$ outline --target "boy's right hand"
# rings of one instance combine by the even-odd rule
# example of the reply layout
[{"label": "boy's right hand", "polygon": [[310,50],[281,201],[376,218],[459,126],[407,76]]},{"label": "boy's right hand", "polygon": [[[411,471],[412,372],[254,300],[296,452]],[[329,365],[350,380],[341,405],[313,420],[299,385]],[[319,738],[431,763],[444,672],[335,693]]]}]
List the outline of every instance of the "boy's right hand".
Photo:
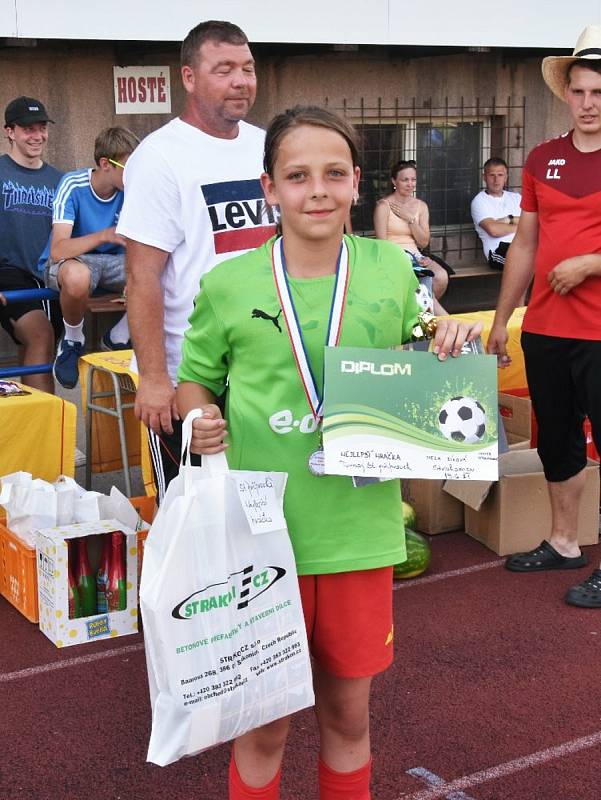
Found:
[{"label": "boy's right hand", "polygon": [[191,452],[203,455],[210,455],[225,451],[229,445],[223,442],[223,438],[227,435],[226,422],[222,417],[221,411],[217,405],[213,404],[209,404],[202,407],[203,416],[193,420],[192,427]]}]

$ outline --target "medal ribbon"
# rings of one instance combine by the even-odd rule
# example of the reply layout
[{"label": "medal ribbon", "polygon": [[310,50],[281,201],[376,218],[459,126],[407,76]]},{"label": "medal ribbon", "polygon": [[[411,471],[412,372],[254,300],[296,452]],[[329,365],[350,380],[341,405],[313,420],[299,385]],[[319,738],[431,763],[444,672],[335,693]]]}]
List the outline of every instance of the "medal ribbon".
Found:
[{"label": "medal ribbon", "polygon": [[[319,421],[322,416],[323,398],[319,397],[317,386],[307,353],[291,293],[286,270],[282,236],[273,243],[272,262],[273,274],[294,357],[301,382],[310,407],[315,419]],[[330,309],[326,339],[326,346],[338,346],[345,308],[349,277],[348,250],[344,239],[341,244],[336,269],[336,279]]]}]

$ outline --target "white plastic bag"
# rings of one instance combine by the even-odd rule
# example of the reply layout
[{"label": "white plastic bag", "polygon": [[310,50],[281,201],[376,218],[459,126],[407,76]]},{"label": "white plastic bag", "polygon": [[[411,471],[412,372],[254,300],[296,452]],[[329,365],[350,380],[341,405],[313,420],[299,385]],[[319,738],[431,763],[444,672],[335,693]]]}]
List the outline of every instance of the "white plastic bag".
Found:
[{"label": "white plastic bag", "polygon": [[103,518],[102,507],[102,501],[105,496],[100,492],[88,490],[82,490],[75,498],[73,513],[73,521],[76,523],[97,522]]},{"label": "white plastic bag", "polygon": [[[293,553],[282,512],[286,474],[230,471],[224,455],[203,457],[203,467],[190,467],[187,452],[178,476],[171,482],[146,540],[140,592],[152,710],[152,729],[147,760],[162,766],[237,737],[250,730],[314,704],[310,662]],[[182,440],[189,448],[192,420],[202,413],[194,410],[184,421]]]},{"label": "white plastic bag", "polygon": [[5,508],[8,528],[29,547],[36,547],[37,529],[56,526],[57,522],[58,507],[56,494],[53,485],[41,479],[33,479],[29,473],[23,472],[17,472],[2,477],[2,488],[0,492],[0,504]]},{"label": "white plastic bag", "polygon": [[74,510],[75,502],[81,489],[72,477],[61,475],[54,481],[53,485],[57,498],[57,516],[56,525],[60,526],[71,524],[74,520]]},{"label": "white plastic bag", "polygon": [[112,485],[109,496],[103,495],[100,502],[101,518],[115,518],[125,525],[136,531],[150,528],[150,523],[142,519],[128,498],[116,487]]}]

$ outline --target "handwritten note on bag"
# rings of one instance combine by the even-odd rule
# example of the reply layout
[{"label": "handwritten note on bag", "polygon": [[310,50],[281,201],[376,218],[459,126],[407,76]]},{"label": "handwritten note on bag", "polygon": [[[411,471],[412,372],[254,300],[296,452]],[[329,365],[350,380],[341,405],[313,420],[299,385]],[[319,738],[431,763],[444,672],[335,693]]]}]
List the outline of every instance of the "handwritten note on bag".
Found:
[{"label": "handwritten note on bag", "polygon": [[277,494],[274,480],[267,474],[260,476],[255,473],[251,476],[237,475],[235,477],[239,497],[246,517],[253,534],[266,533],[284,529],[286,526],[281,505],[281,501]]}]

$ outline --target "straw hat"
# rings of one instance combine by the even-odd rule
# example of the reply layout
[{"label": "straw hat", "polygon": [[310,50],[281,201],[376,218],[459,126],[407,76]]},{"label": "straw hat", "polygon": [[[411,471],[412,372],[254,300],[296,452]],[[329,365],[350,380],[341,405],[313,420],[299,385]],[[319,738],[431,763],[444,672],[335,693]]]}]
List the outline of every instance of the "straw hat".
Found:
[{"label": "straw hat", "polygon": [[565,89],[567,85],[567,75],[568,69],[577,59],[596,60],[601,59],[601,25],[588,25],[578,39],[572,56],[552,56],[544,58],[542,62],[542,72],[544,80],[553,93],[562,100],[565,100]]}]

